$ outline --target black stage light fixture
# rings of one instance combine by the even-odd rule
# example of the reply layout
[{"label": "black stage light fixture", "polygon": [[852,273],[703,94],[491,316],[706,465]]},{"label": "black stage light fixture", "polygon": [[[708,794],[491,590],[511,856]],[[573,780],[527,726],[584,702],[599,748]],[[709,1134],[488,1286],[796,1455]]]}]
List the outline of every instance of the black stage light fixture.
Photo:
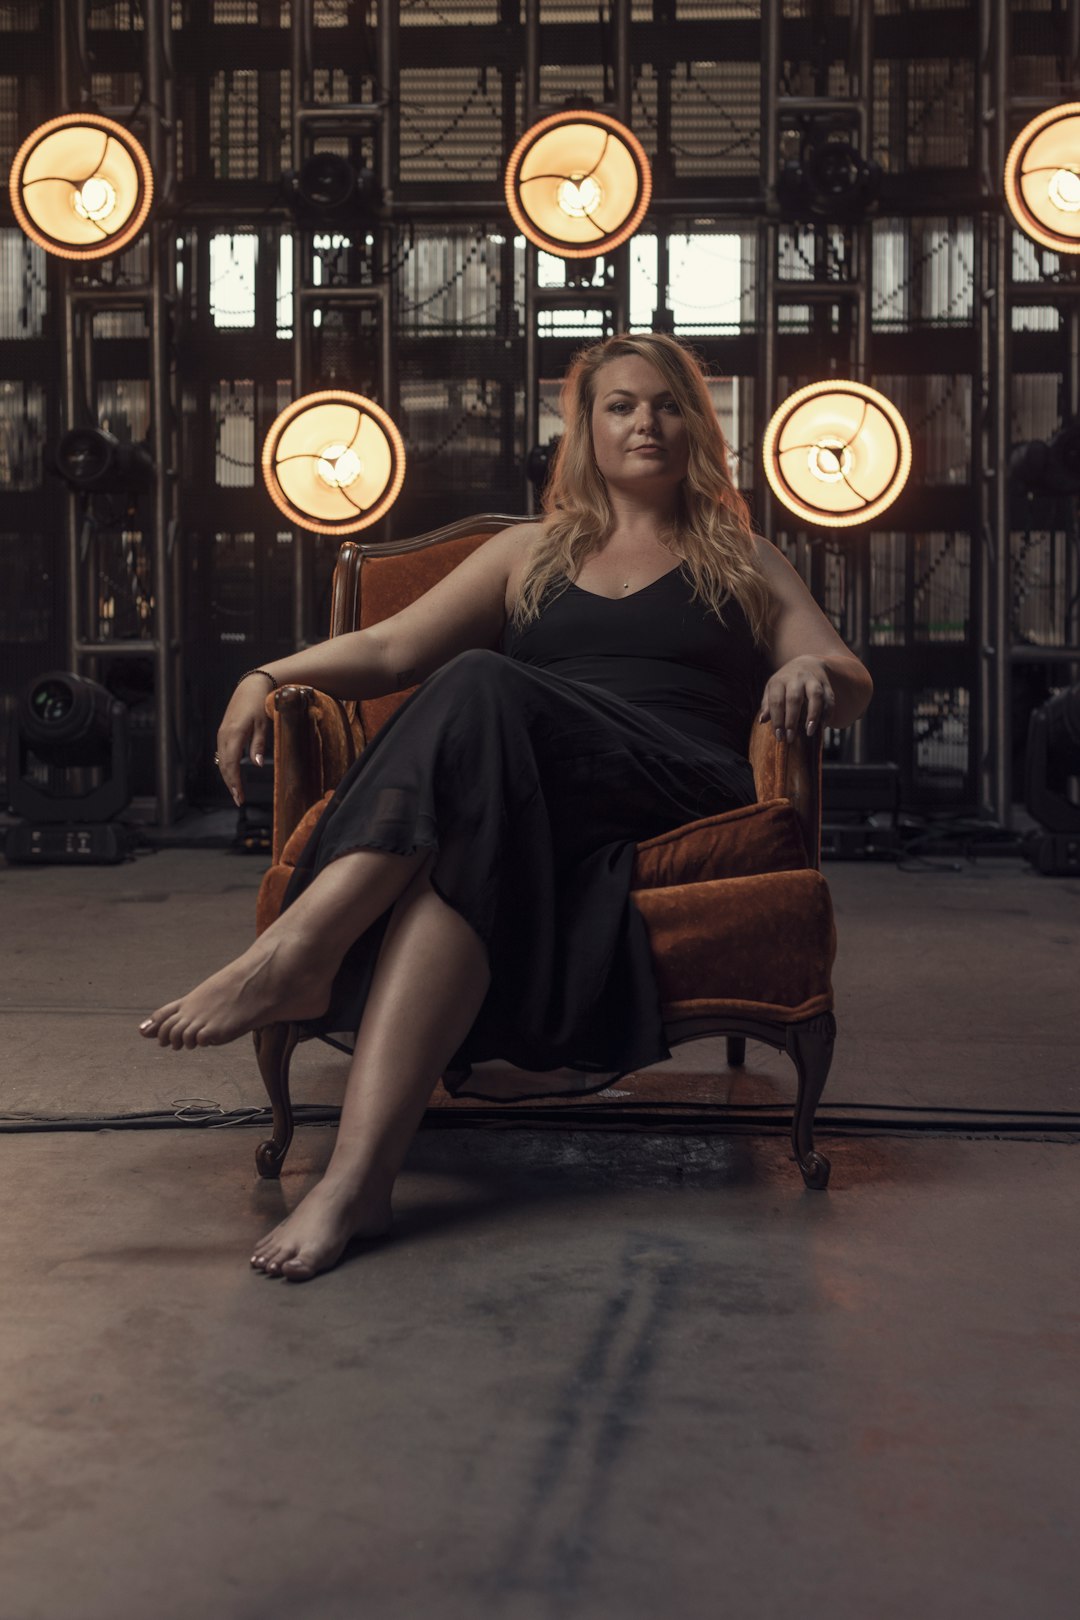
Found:
[{"label": "black stage light fixture", "polygon": [[[68,671],[49,671],[29,683],[20,693],[9,738],[8,791],[9,809],[24,820],[7,831],[5,858],[11,863],[114,863],[124,859],[134,844],[130,830],[112,821],[131,802],[129,710],[98,683]],[[40,766],[54,767],[51,783],[44,784]]]},{"label": "black stage light fixture", "polygon": [[1068,797],[1069,778],[1080,778],[1080,683],[1062,690],[1030,713],[1028,731],[1025,778],[1025,803],[1029,814],[1046,830],[1031,832],[1025,841],[1025,855],[1041,873],[1056,875],[1080,875],[1080,806]]},{"label": "black stage light fixture", "polygon": [[62,436],[56,451],[55,466],[61,477],[75,492],[127,492],[147,487],[154,478],[154,462],[144,445],[120,442],[113,434],[99,427],[83,427],[70,430]]},{"label": "black stage light fixture", "polygon": [[306,159],[300,170],[289,177],[292,205],[299,218],[310,224],[330,225],[370,221],[378,205],[379,189],[375,174],[371,170],[356,167],[340,154],[325,151],[314,153]]},{"label": "black stage light fixture", "polygon": [[1080,420],[1075,419],[1061,426],[1047,441],[1034,440],[1021,443],[1013,449],[1009,463],[1009,476],[1015,483],[1037,495],[1064,497],[1080,494]]},{"label": "black stage light fixture", "polygon": [[784,162],[777,180],[777,197],[781,210],[788,218],[805,221],[849,222],[867,214],[876,203],[882,179],[882,167],[870,159],[864,158],[850,141],[836,138],[827,120],[811,120],[802,135],[799,158]]},{"label": "black stage light fixture", "polygon": [[536,501],[538,506],[549,479],[551,467],[556,449],[561,439],[561,435],[555,435],[545,446],[536,445],[529,452],[526,463],[527,476],[534,489]]}]

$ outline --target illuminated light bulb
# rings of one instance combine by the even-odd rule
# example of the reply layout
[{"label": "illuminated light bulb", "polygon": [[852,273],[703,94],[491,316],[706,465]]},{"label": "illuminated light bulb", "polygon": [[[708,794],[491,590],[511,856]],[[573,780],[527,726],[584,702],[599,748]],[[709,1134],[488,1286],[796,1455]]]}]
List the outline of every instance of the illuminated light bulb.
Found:
[{"label": "illuminated light bulb", "polygon": [[590,176],[579,173],[561,182],[557,189],[557,198],[559,206],[569,218],[582,218],[594,212],[602,202],[602,192],[595,180]]},{"label": "illuminated light bulb", "polygon": [[1061,211],[1072,212],[1080,211],[1080,174],[1070,169],[1059,169],[1050,179],[1048,189],[1051,200]]},{"label": "illuminated light bulb", "polygon": [[362,472],[362,464],[355,451],[341,443],[328,446],[323,450],[317,462],[316,471],[326,484],[333,488],[344,488],[355,482]]},{"label": "illuminated light bulb", "polygon": [[852,468],[853,460],[850,448],[836,438],[821,438],[811,448],[808,455],[808,467],[813,475],[824,482],[837,483],[849,474]]},{"label": "illuminated light bulb", "polygon": [[106,179],[90,178],[72,196],[72,205],[81,218],[95,222],[105,219],[114,211],[116,204],[116,192]]}]

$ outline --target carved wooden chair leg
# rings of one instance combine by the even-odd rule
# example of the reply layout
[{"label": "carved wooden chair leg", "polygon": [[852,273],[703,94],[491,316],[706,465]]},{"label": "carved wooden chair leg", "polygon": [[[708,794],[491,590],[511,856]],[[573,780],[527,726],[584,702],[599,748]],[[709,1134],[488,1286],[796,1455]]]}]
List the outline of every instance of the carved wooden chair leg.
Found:
[{"label": "carved wooden chair leg", "polygon": [[726,1042],[727,1050],[727,1063],[729,1067],[743,1067],[745,1062],[746,1042],[745,1037],[729,1035]]},{"label": "carved wooden chair leg", "polygon": [[261,1143],[256,1151],[255,1160],[259,1176],[268,1179],[277,1178],[293,1135],[293,1118],[289,1093],[289,1067],[292,1054],[299,1037],[300,1025],[292,1023],[274,1023],[254,1032],[254,1042],[259,1069],[270,1099],[273,1117],[273,1137]]},{"label": "carved wooden chair leg", "polygon": [[797,1066],[798,1088],[792,1133],[793,1147],[806,1187],[821,1191],[827,1187],[831,1166],[827,1157],[814,1149],[813,1128],[815,1112],[827,1078],[832,1059],[836,1027],[833,1014],[829,1012],[798,1024],[790,1025],[787,1030],[787,1052]]}]

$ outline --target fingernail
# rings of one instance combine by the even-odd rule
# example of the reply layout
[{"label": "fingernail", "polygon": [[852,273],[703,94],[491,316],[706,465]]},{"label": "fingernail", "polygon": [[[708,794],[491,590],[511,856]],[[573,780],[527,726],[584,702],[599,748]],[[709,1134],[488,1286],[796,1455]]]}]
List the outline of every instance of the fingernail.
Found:
[{"label": "fingernail", "polygon": [[777,740],[783,740],[784,733],[781,727],[777,726],[775,729],[775,735]]},{"label": "fingernail", "polygon": [[812,734],[816,723],[812,720],[807,723],[806,732],[808,736]]},{"label": "fingernail", "polygon": [[261,767],[263,765],[264,761],[263,755],[257,753],[254,757],[254,761],[256,765]]},{"label": "fingernail", "polygon": [[147,1018],[139,1026],[142,1031],[150,1027],[153,1021],[152,1018]]}]

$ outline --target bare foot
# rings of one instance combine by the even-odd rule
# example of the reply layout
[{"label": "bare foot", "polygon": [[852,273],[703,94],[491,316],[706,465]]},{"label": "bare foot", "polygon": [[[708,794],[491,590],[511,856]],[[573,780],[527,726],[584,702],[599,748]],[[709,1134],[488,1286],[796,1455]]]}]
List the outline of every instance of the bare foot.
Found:
[{"label": "bare foot", "polygon": [[251,1266],[269,1276],[282,1276],[291,1280],[307,1280],[337,1264],[352,1237],[379,1238],[388,1235],[392,1224],[390,1201],[357,1194],[340,1184],[335,1185],[324,1179],[313,1188],[286,1220],[257,1243],[251,1258]]},{"label": "bare foot", "polygon": [[331,976],[324,965],[313,960],[310,948],[279,932],[275,938],[260,938],[238,958],[208,978],[182,998],[165,1004],[139,1026],[142,1036],[174,1049],[223,1044],[272,1022],[299,1022],[320,1016],[328,1007]]}]

